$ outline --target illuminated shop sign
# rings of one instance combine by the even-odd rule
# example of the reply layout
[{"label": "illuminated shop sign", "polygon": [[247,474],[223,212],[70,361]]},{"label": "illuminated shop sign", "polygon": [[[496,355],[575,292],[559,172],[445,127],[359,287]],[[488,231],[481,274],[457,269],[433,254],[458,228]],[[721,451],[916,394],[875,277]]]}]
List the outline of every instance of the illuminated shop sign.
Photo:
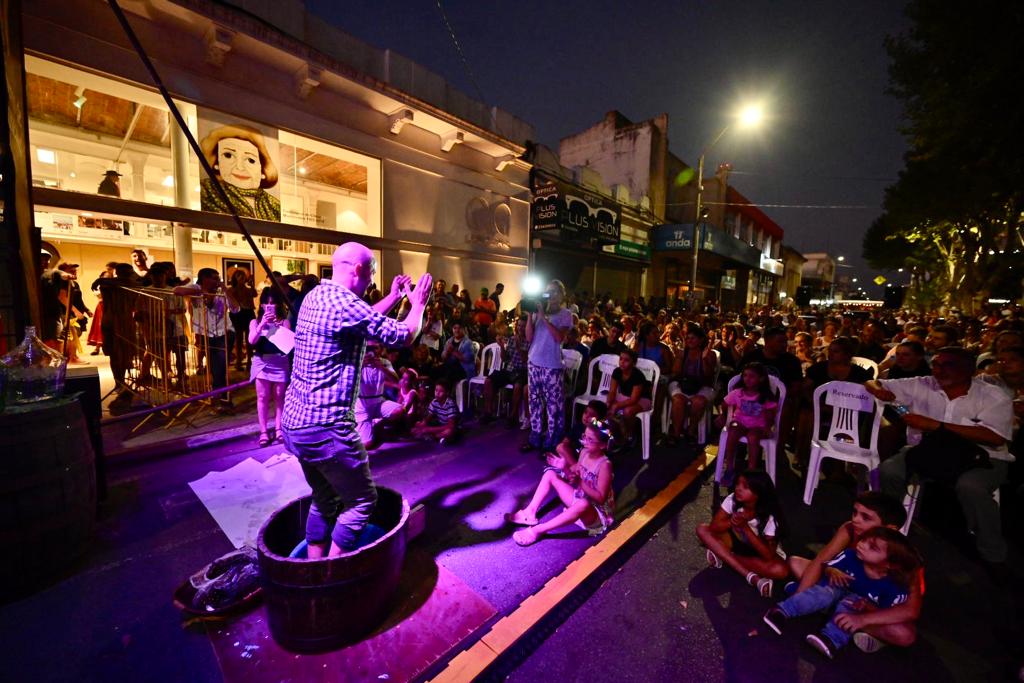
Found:
[{"label": "illuminated shop sign", "polygon": [[619,242],[621,230],[621,212],[617,204],[611,200],[576,186],[551,178],[539,175],[534,183],[532,208],[533,228],[536,232],[558,231],[561,238],[572,241],[581,240],[592,241],[599,245],[615,244]]}]

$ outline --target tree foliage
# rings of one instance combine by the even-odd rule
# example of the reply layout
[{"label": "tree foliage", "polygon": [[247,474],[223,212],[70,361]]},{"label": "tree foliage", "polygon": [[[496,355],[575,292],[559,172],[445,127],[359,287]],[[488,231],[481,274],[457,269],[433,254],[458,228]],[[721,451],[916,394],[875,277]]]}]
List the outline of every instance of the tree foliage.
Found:
[{"label": "tree foliage", "polygon": [[1024,4],[986,1],[969,6],[941,0],[911,0],[905,10],[911,28],[886,40],[890,61],[890,92],[904,102],[903,132],[910,146],[897,182],[886,190],[883,214],[866,233],[863,248],[866,259],[878,268],[911,267],[919,302],[940,296],[942,303],[971,308],[972,302],[985,296],[1014,269],[1022,273],[1024,184],[1024,111],[1016,102],[1024,74],[1024,59],[1019,40],[1024,24]]}]

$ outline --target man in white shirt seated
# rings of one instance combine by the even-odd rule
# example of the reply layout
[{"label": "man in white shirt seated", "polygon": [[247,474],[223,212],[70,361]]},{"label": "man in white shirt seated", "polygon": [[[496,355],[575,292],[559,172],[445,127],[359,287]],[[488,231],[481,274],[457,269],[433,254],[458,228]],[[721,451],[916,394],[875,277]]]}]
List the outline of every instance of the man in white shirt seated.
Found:
[{"label": "man in white shirt seated", "polygon": [[866,382],[865,388],[882,401],[894,401],[907,407],[910,411],[902,418],[906,425],[908,446],[881,464],[881,490],[901,500],[906,492],[907,475],[906,454],[910,448],[920,443],[924,433],[946,430],[980,446],[988,452],[992,468],[972,468],[960,475],[955,482],[955,491],[964,512],[969,528],[974,534],[979,555],[989,566],[1002,567],[1006,561],[1007,545],[1001,531],[999,507],[992,494],[1006,481],[1010,462],[1014,460],[1007,447],[1011,434],[1013,414],[1011,400],[1000,388],[973,377],[975,363],[973,354],[962,347],[944,347],[935,354],[931,376]]}]

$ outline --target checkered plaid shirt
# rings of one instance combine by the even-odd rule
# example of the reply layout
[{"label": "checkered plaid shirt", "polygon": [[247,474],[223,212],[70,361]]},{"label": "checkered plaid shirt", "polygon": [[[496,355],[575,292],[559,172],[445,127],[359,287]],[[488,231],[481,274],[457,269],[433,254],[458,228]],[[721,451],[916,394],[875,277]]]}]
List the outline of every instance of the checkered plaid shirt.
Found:
[{"label": "checkered plaid shirt", "polygon": [[387,345],[401,344],[407,339],[409,330],[405,324],[376,311],[345,287],[330,280],[324,280],[303,299],[296,326],[293,368],[284,406],[283,427],[287,429],[334,424],[344,421],[353,421],[353,406],[359,391],[359,379],[366,337],[375,339]]}]

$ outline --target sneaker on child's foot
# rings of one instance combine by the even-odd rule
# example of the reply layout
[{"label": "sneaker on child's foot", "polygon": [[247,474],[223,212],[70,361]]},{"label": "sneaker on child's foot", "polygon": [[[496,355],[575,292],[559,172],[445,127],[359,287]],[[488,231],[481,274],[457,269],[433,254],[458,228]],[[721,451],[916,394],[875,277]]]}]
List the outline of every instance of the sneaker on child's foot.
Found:
[{"label": "sneaker on child's foot", "polygon": [[777,607],[773,607],[763,616],[763,620],[776,634],[781,635],[783,626],[785,625],[787,618],[785,614]]},{"label": "sneaker on child's foot", "polygon": [[773,590],[773,580],[769,578],[761,578],[756,582],[756,587],[760,595],[765,598],[770,598]]},{"label": "sneaker on child's foot", "polygon": [[812,634],[807,635],[805,639],[808,644],[824,656],[831,660],[835,658],[836,647],[826,635]]},{"label": "sneaker on child's foot", "polygon": [[855,645],[862,651],[866,653],[874,653],[886,646],[884,642],[865,632],[855,632],[852,639]]},{"label": "sneaker on child's foot", "polygon": [[711,550],[707,548],[706,555],[707,562],[712,568],[719,569],[723,566],[721,559]]}]

